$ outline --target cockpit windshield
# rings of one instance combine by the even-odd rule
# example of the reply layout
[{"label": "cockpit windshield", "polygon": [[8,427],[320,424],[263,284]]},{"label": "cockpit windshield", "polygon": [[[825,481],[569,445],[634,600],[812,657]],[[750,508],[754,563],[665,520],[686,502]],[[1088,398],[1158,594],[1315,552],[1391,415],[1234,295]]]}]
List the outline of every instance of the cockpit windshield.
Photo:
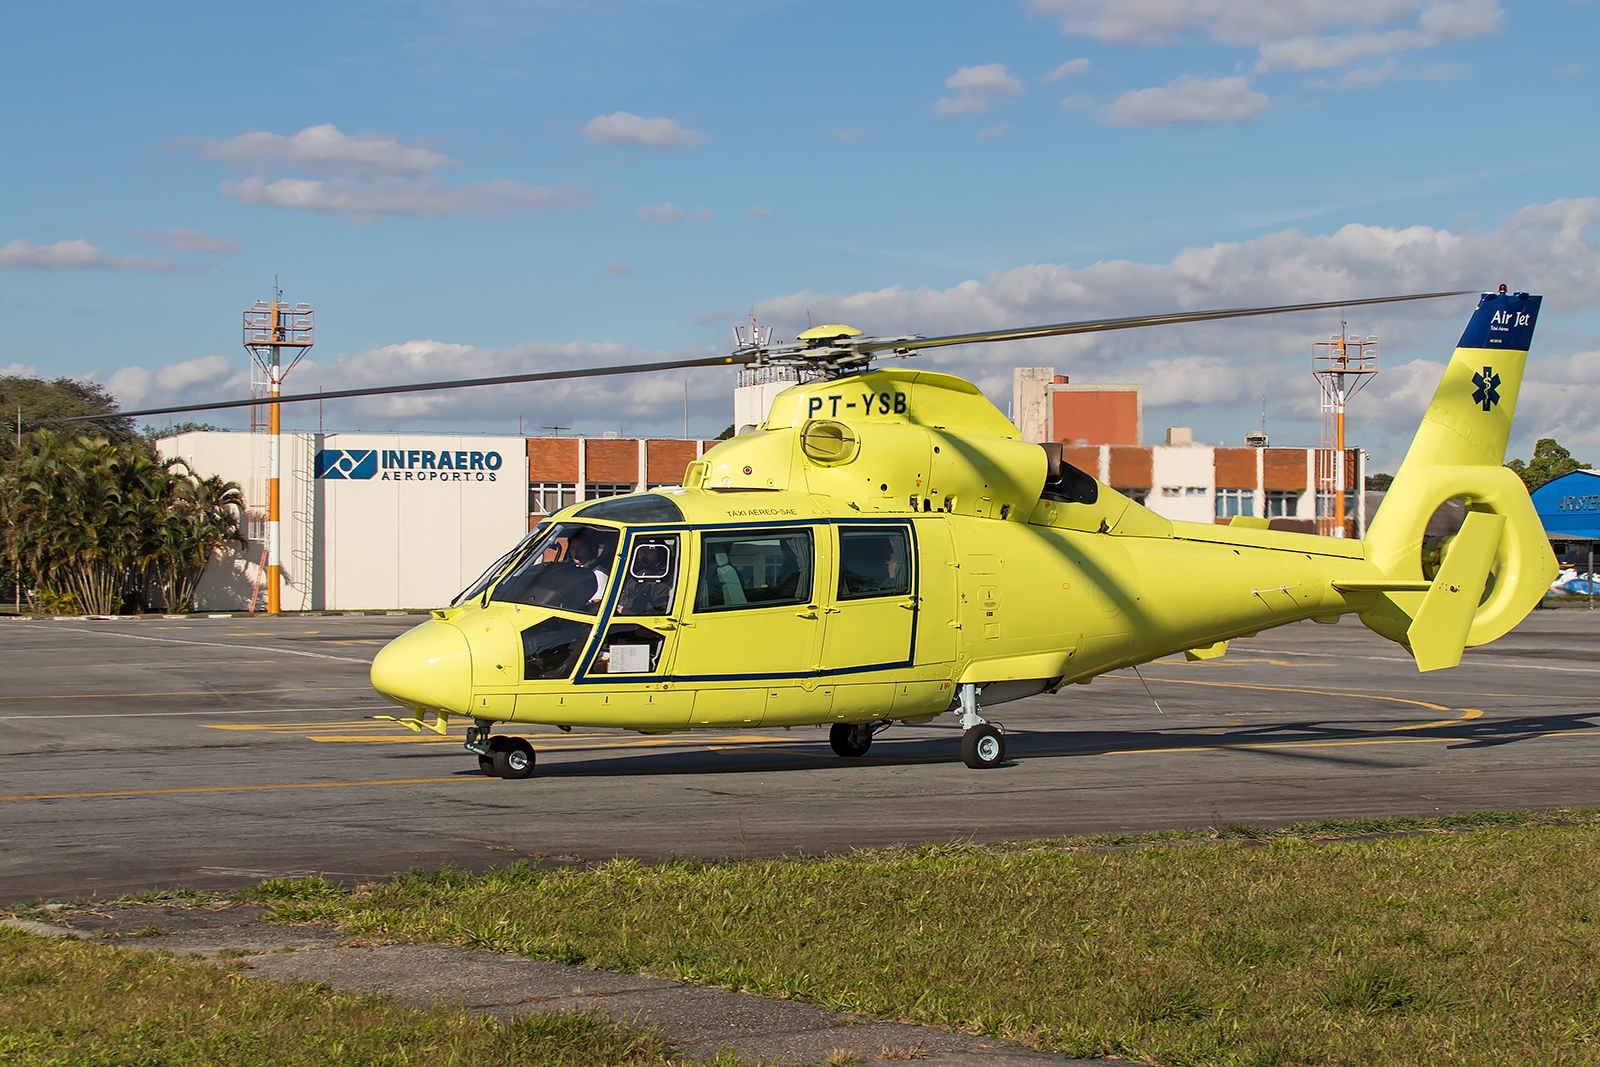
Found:
[{"label": "cockpit windshield", "polygon": [[542,536],[549,524],[542,522],[537,525],[507,553],[490,566],[477,580],[451,600],[449,606],[453,607],[481,595],[512,566],[529,547]]},{"label": "cockpit windshield", "polygon": [[496,601],[547,607],[590,615],[597,615],[613,567],[619,535],[616,529],[568,522],[550,525],[521,560],[494,588],[492,599]]}]

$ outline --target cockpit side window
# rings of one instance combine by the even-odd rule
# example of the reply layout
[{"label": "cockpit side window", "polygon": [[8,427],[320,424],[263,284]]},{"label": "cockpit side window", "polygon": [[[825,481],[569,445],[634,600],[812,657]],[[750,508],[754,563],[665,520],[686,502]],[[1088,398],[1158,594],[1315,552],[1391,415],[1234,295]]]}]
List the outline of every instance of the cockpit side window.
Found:
[{"label": "cockpit side window", "polygon": [[903,526],[840,527],[840,564],[837,596],[840,601],[877,597],[909,595],[911,586],[911,556],[908,532]]},{"label": "cockpit side window", "polygon": [[575,523],[556,523],[531,548],[523,559],[493,588],[494,601],[540,606],[590,615],[597,615],[613,568],[619,534],[616,529]]},{"label": "cockpit side window", "polygon": [[803,603],[811,599],[814,562],[811,530],[807,529],[755,530],[702,534],[700,569],[695,601],[696,613]]},{"label": "cockpit side window", "polygon": [[661,616],[671,613],[678,571],[679,539],[676,534],[638,536],[631,547],[628,562],[623,572],[616,612],[618,616]]}]

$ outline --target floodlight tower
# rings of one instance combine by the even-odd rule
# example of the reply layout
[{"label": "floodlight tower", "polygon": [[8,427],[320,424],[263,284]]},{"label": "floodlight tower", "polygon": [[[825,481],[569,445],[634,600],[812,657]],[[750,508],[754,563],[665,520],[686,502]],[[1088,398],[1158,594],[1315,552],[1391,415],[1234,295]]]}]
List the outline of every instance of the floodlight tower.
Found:
[{"label": "floodlight tower", "polygon": [[[298,303],[291,307],[281,299],[283,295],[275,280],[273,300],[257,302],[243,313],[243,345],[265,375],[269,401],[268,410],[269,454],[268,471],[268,510],[266,526],[268,615],[280,614],[281,543],[280,538],[280,483],[281,461],[280,405],[274,401],[280,395],[283,380],[314,344],[314,315],[308,303]],[[293,358],[286,368],[282,364],[282,351],[290,348]]]},{"label": "floodlight tower", "polygon": [[1347,336],[1346,324],[1341,320],[1341,332],[1328,340],[1313,343],[1313,374],[1322,390],[1320,403],[1322,438],[1316,459],[1316,488],[1319,499],[1325,491],[1331,494],[1331,515],[1325,515],[1319,501],[1314,509],[1318,534],[1345,537],[1345,482],[1347,478],[1345,444],[1345,415],[1347,402],[1366,385],[1378,371],[1378,338],[1372,335],[1364,339]]}]

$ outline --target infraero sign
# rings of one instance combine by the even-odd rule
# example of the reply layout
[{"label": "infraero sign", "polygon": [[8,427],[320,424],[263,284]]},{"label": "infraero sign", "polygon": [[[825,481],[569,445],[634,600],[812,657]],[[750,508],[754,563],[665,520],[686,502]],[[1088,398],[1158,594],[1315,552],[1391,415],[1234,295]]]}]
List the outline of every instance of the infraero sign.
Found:
[{"label": "infraero sign", "polygon": [[315,455],[315,478],[325,480],[371,480],[421,482],[496,482],[503,463],[502,454],[497,451],[411,449],[389,450],[322,449]]}]

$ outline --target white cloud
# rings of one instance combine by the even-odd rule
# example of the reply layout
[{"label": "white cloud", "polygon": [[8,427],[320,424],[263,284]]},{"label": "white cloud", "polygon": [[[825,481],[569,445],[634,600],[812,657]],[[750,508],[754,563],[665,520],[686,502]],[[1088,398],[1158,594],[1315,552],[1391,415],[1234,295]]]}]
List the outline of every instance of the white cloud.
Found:
[{"label": "white cloud", "polygon": [[48,270],[118,269],[154,273],[161,273],[205,269],[209,266],[185,267],[163,257],[150,257],[139,255],[112,256],[101,247],[81,239],[65,240],[48,245],[35,245],[20,237],[0,247],[0,268]]},{"label": "white cloud", "polygon": [[946,88],[959,90],[957,97],[940,99],[935,106],[935,113],[941,117],[987,111],[997,99],[1023,92],[1023,86],[1001,63],[976,66],[962,66],[945,81]]},{"label": "white cloud", "polygon": [[[1467,39],[1497,30],[1504,14],[1496,0],[1135,0],[1023,0],[1033,12],[1055,18],[1065,33],[1120,44],[1156,44],[1174,41],[1198,32],[1220,43],[1258,47],[1258,71],[1301,70],[1348,65],[1363,58]],[[1416,15],[1414,26],[1395,25]]]},{"label": "white cloud", "polygon": [[765,207],[755,206],[744,212],[745,216],[751,218],[760,218],[771,217],[774,213],[774,209],[770,207]]},{"label": "white cloud", "polygon": [[604,273],[608,277],[621,277],[633,274],[633,269],[630,264],[620,263],[607,268]]},{"label": "white cloud", "polygon": [[1052,82],[1065,77],[1079,75],[1088,70],[1092,64],[1088,58],[1075,58],[1062,64],[1047,74],[1043,80],[1047,82]]},{"label": "white cloud", "polygon": [[643,205],[637,211],[637,218],[664,223],[671,223],[687,218],[703,224],[712,224],[715,220],[715,215],[709,208],[701,207],[692,212],[687,212],[670,201],[661,205]]},{"label": "white cloud", "polygon": [[[540,383],[326,401],[322,420],[328,430],[381,429],[442,429],[454,431],[515,433],[520,415],[525,430],[536,433],[539,426],[560,424],[594,435],[605,429],[677,437],[682,431],[683,403],[682,380],[689,379],[691,390],[691,431],[713,436],[731,420],[732,372],[716,369]],[[496,349],[419,339],[366,350],[325,363],[307,357],[289,380],[289,391],[298,393],[435,380],[662,361],[715,354],[710,348],[691,348],[674,352],[601,343],[526,344]],[[156,368],[128,367],[109,375],[86,375],[106,383],[125,409],[248,397],[250,376],[243,356],[232,360],[215,355]],[[248,409],[175,415],[172,420],[194,419],[235,426],[248,425]],[[283,419],[290,430],[316,427],[317,404],[287,405]],[[160,426],[168,417],[155,415],[147,421]]]},{"label": "white cloud", "polygon": [[977,138],[980,142],[984,142],[1002,139],[1011,132],[1011,123],[1003,122],[996,126],[985,128],[978,133]]},{"label": "white cloud", "polygon": [[17,363],[11,363],[0,367],[0,377],[14,377],[37,378],[41,377],[42,372],[38,367]]},{"label": "white cloud", "polygon": [[[104,380],[104,384],[120,401],[124,409],[135,409],[167,402],[198,402],[231,396],[234,390],[248,396],[249,373],[247,368],[220,355],[213,354],[164,366],[153,371],[136,366],[119,369]],[[195,416],[175,416],[179,418],[190,418]]]},{"label": "white cloud", "polygon": [[1210,123],[1243,121],[1258,115],[1270,105],[1270,98],[1265,94],[1250,89],[1248,80],[1241,76],[1205,80],[1184,75],[1163,86],[1125,92],[1107,110],[1106,119],[1111,125],[1152,126],[1174,123]]},{"label": "white cloud", "polygon": [[365,132],[346,136],[330,123],[307,128],[291,136],[256,131],[227,139],[198,139],[200,156],[246,167],[274,163],[321,175],[368,177],[403,177],[456,168],[456,160],[425,148],[402,145],[394,135]]},{"label": "white cloud", "polygon": [[534,213],[547,210],[569,210],[585,206],[590,201],[587,192],[533,185],[518,180],[500,179],[477,184],[447,185],[433,177],[366,180],[338,178],[327,181],[285,178],[270,182],[260,177],[250,177],[238,182],[223,181],[219,194],[244,203],[298,210],[341,213],[358,222],[368,223],[382,216],[437,217],[462,214],[475,218]]},{"label": "white cloud", "polygon": [[598,116],[580,128],[578,132],[597,143],[633,143],[655,148],[680,148],[695,147],[705,144],[709,139],[705,134],[681,127],[676,121],[666,117],[646,118],[626,112],[619,111],[610,115]]},{"label": "white cloud", "polygon": [[1285,40],[1273,41],[1261,44],[1257,71],[1320,69],[1347,65],[1369,56],[1387,55],[1399,51],[1431,48],[1443,43],[1475,37],[1498,30],[1503,14],[1495,0],[1457,0],[1431,4],[1422,11],[1415,27],[1378,33],[1361,33],[1343,36],[1304,35]]},{"label": "white cloud", "polygon": [[[1589,198],[1530,205],[1485,232],[1455,232],[1423,226],[1397,228],[1350,224],[1329,235],[1305,235],[1291,229],[1240,242],[1186,249],[1166,263],[1107,261],[1080,267],[1034,263],[941,289],[885,289],[845,294],[802,292],[762,301],[755,312],[785,337],[805,328],[807,310],[815,321],[845,322],[879,335],[914,331],[929,335],[1181,309],[1271,305],[1453,289],[1490,290],[1500,282],[1546,294],[1546,314],[1600,306],[1600,199]],[[1235,426],[1254,428],[1262,392],[1269,393],[1269,420],[1288,413],[1305,421],[1286,444],[1315,444],[1315,389],[1306,366],[1310,342],[1338,329],[1338,311],[934,351],[918,357],[918,365],[965,375],[1005,407],[1014,365],[1052,365],[1079,381],[1145,381],[1147,405],[1168,404],[1177,418],[1212,419],[1231,437]],[[1472,306],[1470,297],[1346,311],[1352,330],[1381,336],[1390,360],[1351,416],[1367,428],[1358,440],[1382,460],[1404,448]],[[1518,413],[1518,435],[1534,433],[1536,422],[1567,417],[1577,426],[1578,414],[1541,416],[1536,404],[1527,420]],[[1585,414],[1600,437],[1591,388]],[[1550,380],[1576,380],[1573,370],[1551,368]]]},{"label": "white cloud", "polygon": [[225,236],[210,235],[184,227],[179,227],[161,231],[135,230],[132,235],[137,238],[180,253],[239,254],[242,250],[242,244],[238,239]]},{"label": "white cloud", "polygon": [[686,217],[684,210],[670,201],[660,205],[642,205],[637,212],[637,217],[646,220],[668,223],[678,221]]},{"label": "white cloud", "polygon": [[1350,70],[1339,77],[1336,83],[1339,88],[1346,89],[1374,86],[1381,83],[1393,74],[1397,68],[1396,62],[1391,58],[1376,67],[1363,67]]}]

